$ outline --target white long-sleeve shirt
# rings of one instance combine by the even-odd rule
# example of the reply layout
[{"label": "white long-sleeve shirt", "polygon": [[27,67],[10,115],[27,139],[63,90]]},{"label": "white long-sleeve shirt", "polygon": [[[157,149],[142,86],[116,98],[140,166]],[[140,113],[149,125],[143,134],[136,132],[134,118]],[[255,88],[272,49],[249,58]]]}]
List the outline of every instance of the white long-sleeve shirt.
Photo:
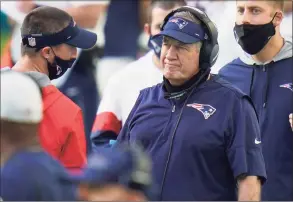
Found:
[{"label": "white long-sleeve shirt", "polygon": [[152,58],[154,53],[151,51],[136,61],[131,63],[111,77],[105,90],[97,112],[96,120],[95,120],[92,132],[92,140],[101,135],[106,137],[110,130],[111,134],[115,133],[117,136],[135,103],[140,91],[145,88],[150,87],[159,83],[163,81],[163,74],[154,64]]}]

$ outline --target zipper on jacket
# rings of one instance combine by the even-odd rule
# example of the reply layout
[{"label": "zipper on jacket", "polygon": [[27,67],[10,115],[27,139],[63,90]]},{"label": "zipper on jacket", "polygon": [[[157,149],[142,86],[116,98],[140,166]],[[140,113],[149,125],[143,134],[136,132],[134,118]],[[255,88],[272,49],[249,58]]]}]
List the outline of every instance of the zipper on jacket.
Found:
[{"label": "zipper on jacket", "polygon": [[263,65],[263,72],[267,73],[266,74],[265,77],[266,75],[265,82],[264,96],[263,101],[263,108],[266,108],[267,104],[268,92],[269,83],[267,82],[269,82],[269,78],[268,78],[269,76],[267,70],[267,65]]},{"label": "zipper on jacket", "polygon": [[172,111],[174,114],[175,110],[175,103],[172,108]]}]

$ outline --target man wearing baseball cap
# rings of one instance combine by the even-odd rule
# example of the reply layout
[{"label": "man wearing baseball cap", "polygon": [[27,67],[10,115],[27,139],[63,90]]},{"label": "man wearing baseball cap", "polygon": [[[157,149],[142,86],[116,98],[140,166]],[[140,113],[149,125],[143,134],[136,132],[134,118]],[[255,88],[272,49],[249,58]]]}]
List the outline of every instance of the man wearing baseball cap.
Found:
[{"label": "man wearing baseball cap", "polygon": [[27,75],[13,71],[1,72],[1,142],[1,176],[0,197],[5,201],[46,201],[73,200],[76,198],[75,189],[73,185],[65,181],[68,177],[64,168],[41,148],[37,134],[40,123],[43,117],[43,107],[40,87],[32,78]]},{"label": "man wearing baseball cap", "polygon": [[219,48],[217,40],[218,31],[214,24],[204,12],[193,7],[183,6],[169,13],[165,18],[159,36],[163,36],[163,44],[161,50],[160,60],[163,70],[163,82],[152,87],[142,90],[119,135],[116,143],[127,142],[140,142],[152,159],[154,168],[154,177],[159,186],[159,200],[168,201],[221,201],[232,200],[255,201],[260,200],[261,184],[265,182],[266,176],[265,166],[261,150],[260,133],[256,113],[249,97],[237,89],[232,87],[229,83],[215,75],[209,73],[217,59]]},{"label": "man wearing baseball cap", "polygon": [[72,65],[75,61],[77,56],[77,47],[83,49],[89,49],[95,45],[97,38],[96,34],[85,30],[78,27],[72,17],[66,12],[54,7],[43,6],[32,10],[25,18],[22,24],[21,31],[22,40],[21,47],[22,56],[12,69],[21,72],[25,72],[35,78],[42,88],[44,109],[44,117],[39,130],[41,144],[46,151],[55,158],[62,162],[65,167],[71,170],[80,169],[86,162],[86,146],[84,126],[83,122],[81,109],[51,84],[50,80],[56,79],[62,76]]},{"label": "man wearing baseball cap", "polygon": [[72,177],[72,181],[79,183],[79,196],[81,200],[92,201],[140,201],[155,200],[155,192],[152,177],[152,172],[150,159],[148,157],[138,146],[126,147],[119,145],[112,148],[98,148],[90,157],[88,161],[88,165],[86,166],[81,174]]}]

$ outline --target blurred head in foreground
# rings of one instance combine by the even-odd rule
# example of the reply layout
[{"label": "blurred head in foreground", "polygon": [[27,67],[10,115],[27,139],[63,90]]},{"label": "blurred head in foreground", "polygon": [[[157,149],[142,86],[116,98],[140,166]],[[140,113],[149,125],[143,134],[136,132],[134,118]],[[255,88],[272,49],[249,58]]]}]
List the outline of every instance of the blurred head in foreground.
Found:
[{"label": "blurred head in foreground", "polygon": [[1,135],[1,167],[11,155],[16,152],[23,149],[35,147],[39,147],[39,145],[37,133],[39,124],[43,116],[42,110],[43,111],[41,91],[37,83],[32,78],[27,75],[13,71],[3,71],[1,74]]},{"label": "blurred head in foreground", "polygon": [[118,147],[98,149],[88,160],[88,164],[80,175],[74,176],[72,180],[79,183],[79,195],[81,200],[96,201],[146,201],[154,196],[152,182],[151,164],[149,158],[145,155],[139,147],[126,147],[118,146]]}]

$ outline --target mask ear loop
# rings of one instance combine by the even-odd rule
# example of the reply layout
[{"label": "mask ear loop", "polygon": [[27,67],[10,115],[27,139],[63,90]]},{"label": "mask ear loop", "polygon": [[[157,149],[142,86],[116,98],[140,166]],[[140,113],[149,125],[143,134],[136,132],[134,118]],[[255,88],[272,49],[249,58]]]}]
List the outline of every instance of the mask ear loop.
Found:
[{"label": "mask ear loop", "polygon": [[50,46],[51,49],[54,55],[54,59],[52,65],[52,66],[56,66],[57,69],[56,58],[57,57],[52,47]]},{"label": "mask ear loop", "polygon": [[[50,46],[49,46],[51,49],[54,55],[54,59],[52,64],[47,60],[49,59],[45,57],[46,60],[49,65],[50,63],[50,65],[55,67],[56,66],[57,68],[56,62],[56,58],[55,60],[56,56],[56,55],[52,47]],[[48,66],[48,68],[49,68],[49,67]]]},{"label": "mask ear loop", "polygon": [[56,55],[52,47],[50,46],[49,46],[51,49],[54,55],[55,58],[56,56]]},{"label": "mask ear loop", "polygon": [[273,22],[273,21],[278,13],[279,12],[276,12],[273,17],[271,21],[272,24]]}]

